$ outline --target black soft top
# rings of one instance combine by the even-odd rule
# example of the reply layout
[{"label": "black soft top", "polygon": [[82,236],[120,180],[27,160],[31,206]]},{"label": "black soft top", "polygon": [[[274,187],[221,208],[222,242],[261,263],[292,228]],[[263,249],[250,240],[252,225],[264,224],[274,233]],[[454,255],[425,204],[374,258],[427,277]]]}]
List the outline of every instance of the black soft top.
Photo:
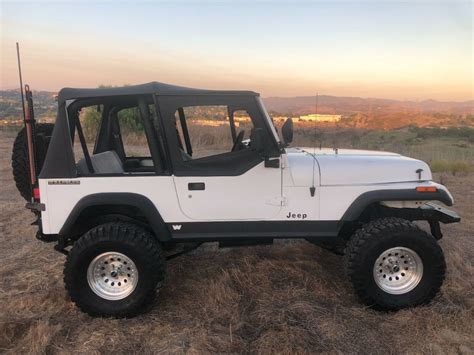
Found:
[{"label": "black soft top", "polygon": [[60,103],[72,99],[101,97],[108,96],[114,96],[147,94],[170,95],[244,95],[259,96],[257,92],[247,91],[219,90],[209,90],[183,87],[157,82],[152,82],[143,84],[119,87],[91,88],[65,88],[61,89],[58,95],[58,100]]},{"label": "black soft top", "polygon": [[[55,125],[49,146],[47,155],[39,176],[41,179],[46,178],[70,178],[77,177],[77,171],[74,154],[72,147],[72,140],[76,127],[75,122],[78,114],[67,116],[68,104],[71,104],[72,109],[77,111],[83,106],[89,106],[104,102],[107,97],[117,97],[119,102],[126,105],[127,103],[126,96],[142,95],[175,96],[181,95],[186,96],[208,96],[207,100],[211,96],[234,96],[233,101],[240,102],[251,97],[259,96],[259,94],[251,91],[212,90],[189,88],[156,82],[151,82],[144,84],[119,87],[89,88],[65,88],[61,89],[58,95],[58,113]],[[73,103],[68,103],[67,100],[78,100]]]}]

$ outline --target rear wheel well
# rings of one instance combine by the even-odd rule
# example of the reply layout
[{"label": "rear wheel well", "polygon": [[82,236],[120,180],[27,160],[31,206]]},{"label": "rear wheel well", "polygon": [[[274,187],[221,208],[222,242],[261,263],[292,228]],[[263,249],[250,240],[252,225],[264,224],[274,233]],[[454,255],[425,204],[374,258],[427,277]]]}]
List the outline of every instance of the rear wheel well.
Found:
[{"label": "rear wheel well", "polygon": [[162,242],[169,239],[169,234],[163,235],[164,225],[161,231],[158,231],[153,228],[153,224],[140,208],[136,206],[124,204],[105,204],[103,205],[95,205],[84,207],[72,224],[67,227],[68,232],[64,236],[72,241],[79,239],[82,235],[97,226],[105,223],[116,222],[123,222],[137,225],[145,229],[159,241]]},{"label": "rear wheel well", "polygon": [[151,231],[154,236],[161,242],[165,242],[171,240],[171,234],[156,206],[144,195],[133,193],[96,193],[84,197],[78,201],[61,228],[59,235],[67,239],[72,239],[76,238],[98,224],[104,223],[104,219],[107,221],[121,221],[132,222],[140,225]]},{"label": "rear wheel well", "polygon": [[158,239],[153,230],[147,218],[138,207],[122,204],[106,205],[94,205],[86,207],[81,211],[70,230],[71,231],[67,237],[75,240],[88,231],[97,226],[105,223],[114,222],[124,222],[138,225],[147,230]]}]

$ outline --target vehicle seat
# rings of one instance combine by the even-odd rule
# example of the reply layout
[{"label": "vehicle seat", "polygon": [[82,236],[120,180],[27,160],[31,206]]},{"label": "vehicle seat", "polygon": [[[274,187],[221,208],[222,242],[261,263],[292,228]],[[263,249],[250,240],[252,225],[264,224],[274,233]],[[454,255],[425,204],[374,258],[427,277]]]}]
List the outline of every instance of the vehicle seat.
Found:
[{"label": "vehicle seat", "polygon": [[142,167],[154,167],[154,164],[152,159],[143,159],[139,162],[139,166]]},{"label": "vehicle seat", "polygon": [[[122,162],[118,155],[115,151],[107,151],[92,155],[91,158],[92,165],[94,169],[94,173],[103,174],[117,174],[124,173]],[[85,159],[80,159],[77,164],[77,169],[79,174],[85,174],[90,173],[87,166]]]}]

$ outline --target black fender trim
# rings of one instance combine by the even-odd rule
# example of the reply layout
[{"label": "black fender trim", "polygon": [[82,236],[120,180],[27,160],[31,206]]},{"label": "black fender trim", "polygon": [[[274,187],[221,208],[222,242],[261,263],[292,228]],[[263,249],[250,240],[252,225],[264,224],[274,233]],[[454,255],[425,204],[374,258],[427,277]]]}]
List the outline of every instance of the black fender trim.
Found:
[{"label": "black fender trim", "polygon": [[420,201],[424,200],[439,201],[448,206],[453,206],[453,200],[445,190],[438,189],[436,192],[419,192],[414,189],[402,189],[378,190],[365,192],[355,199],[343,215],[342,221],[356,221],[368,206],[374,203],[384,201]]},{"label": "black fender trim", "polygon": [[146,218],[157,239],[161,241],[167,241],[171,239],[171,236],[162,217],[157,209],[150,199],[142,195],[133,193],[99,193],[86,196],[79,200],[75,206],[58,234],[66,236],[71,233],[82,211],[89,207],[105,205],[119,205],[132,206],[140,210]]}]

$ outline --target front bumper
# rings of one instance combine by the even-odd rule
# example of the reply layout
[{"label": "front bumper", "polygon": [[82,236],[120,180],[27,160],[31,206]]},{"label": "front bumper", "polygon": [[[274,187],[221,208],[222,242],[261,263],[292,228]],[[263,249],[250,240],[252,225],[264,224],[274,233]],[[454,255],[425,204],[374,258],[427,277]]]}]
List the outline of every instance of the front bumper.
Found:
[{"label": "front bumper", "polygon": [[429,220],[433,219],[445,224],[454,223],[460,222],[461,218],[457,213],[453,211],[433,203],[429,202],[421,206],[420,209],[422,216],[426,218],[420,218],[423,219]]},{"label": "front bumper", "polygon": [[443,235],[440,226],[440,222],[446,224],[460,222],[461,218],[457,213],[434,203],[430,202],[427,202],[418,208],[387,208],[387,210],[382,210],[383,216],[397,217],[407,219],[413,221],[426,221],[430,224],[431,233],[437,240],[441,239]]},{"label": "front bumper", "polygon": [[440,225],[440,221],[445,224],[454,223],[460,222],[461,218],[457,213],[448,209],[433,203],[429,202],[426,203],[418,209],[421,213],[421,219],[427,220],[430,226],[431,233],[437,241],[443,237]]}]

